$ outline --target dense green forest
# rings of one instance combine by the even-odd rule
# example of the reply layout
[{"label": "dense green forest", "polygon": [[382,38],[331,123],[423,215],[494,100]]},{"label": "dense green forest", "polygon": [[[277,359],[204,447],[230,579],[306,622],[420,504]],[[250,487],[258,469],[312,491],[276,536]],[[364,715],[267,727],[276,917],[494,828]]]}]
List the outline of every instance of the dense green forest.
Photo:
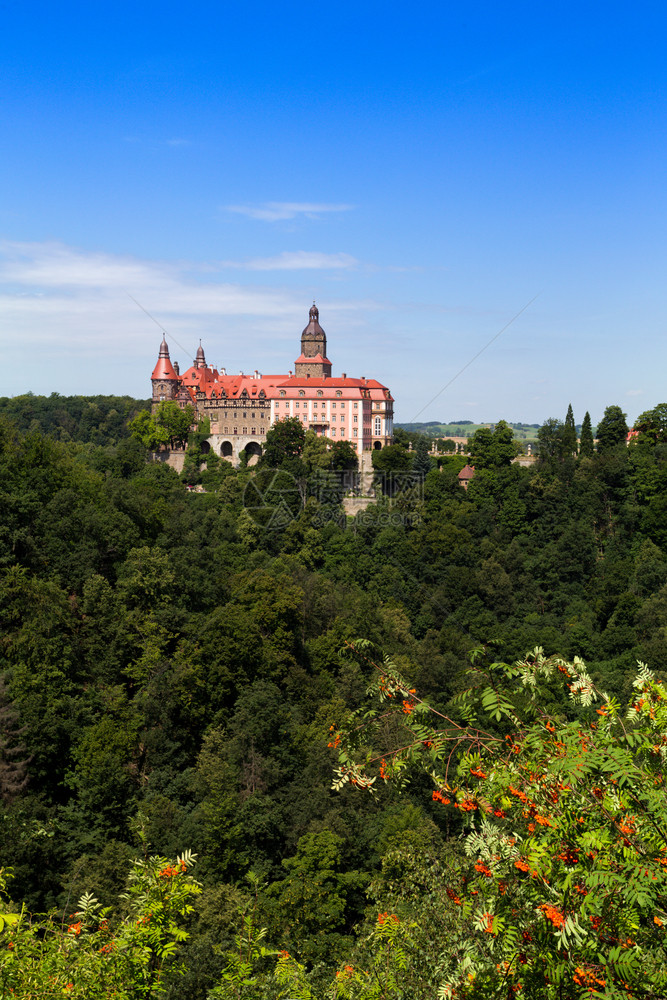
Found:
[{"label": "dense green forest", "polygon": [[[201,454],[202,434],[192,436],[187,477],[205,477],[206,493],[194,494],[171,468],[154,460],[129,426],[148,405],[120,397],[0,400],[0,772],[2,865],[11,871],[8,896],[34,913],[70,914],[86,890],[119,915],[128,865],[137,856],[175,857],[187,849],[197,855],[196,876],[201,884],[179,953],[186,972],[164,983],[172,1000],[204,1000],[207,995],[265,997],[261,992],[225,992],[220,980],[248,912],[267,946],[286,950],[301,964],[312,989],[332,978],[339,964],[365,961],[380,909],[417,924],[432,920],[433,936],[449,933],[438,924],[446,889],[434,876],[456,852],[465,817],[434,800],[429,774],[406,763],[408,782],[380,782],[372,796],[349,782],[331,788],[338,757],[331,736],[365,705],[376,671],[370,659],[340,653],[361,638],[380,648],[434,710],[466,724],[460,705],[471,648],[493,648],[493,658],[510,664],[533,649],[585,660],[593,682],[615,699],[629,700],[638,659],[660,672],[667,654],[667,406],[641,415],[638,435],[628,448],[624,414],[610,406],[599,426],[595,452],[589,418],[579,445],[572,415],[539,428],[540,458],[530,470],[511,463],[516,451],[511,428],[502,421],[471,439],[476,474],[466,492],[456,479],[464,458],[430,458],[425,447],[396,444],[376,457],[378,499],[354,518],[345,518],[340,503],[348,457],[309,440],[275,438],[257,469],[239,469]],[[424,942],[410,985],[378,996],[433,997],[439,985],[422,965]],[[552,693],[552,710],[571,718],[568,697]]]},{"label": "dense green forest", "polygon": [[0,397],[0,416],[8,420],[20,431],[38,431],[60,441],[72,441],[89,442],[96,445],[116,444],[121,439],[129,436],[128,421],[141,412],[150,410],[150,400],[141,401],[125,396],[63,396],[54,392],[48,397],[28,393],[17,397]]}]

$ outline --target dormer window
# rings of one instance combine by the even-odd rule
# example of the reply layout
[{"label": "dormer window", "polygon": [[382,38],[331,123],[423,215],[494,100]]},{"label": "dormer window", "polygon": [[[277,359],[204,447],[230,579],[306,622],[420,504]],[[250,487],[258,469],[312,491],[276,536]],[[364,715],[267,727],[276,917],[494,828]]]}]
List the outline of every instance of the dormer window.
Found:
[{"label": "dormer window", "polygon": [[337,390],[336,392],[336,396],[339,397],[343,396],[342,395],[342,391],[341,390]]},{"label": "dormer window", "polygon": [[322,389],[317,391],[317,396],[320,397],[324,396],[323,395]]},{"label": "dormer window", "polygon": [[305,391],[303,390],[299,390],[299,396],[301,397],[305,396]]},{"label": "dormer window", "polygon": [[283,397],[287,394],[286,393],[285,390],[280,390],[280,396]]}]

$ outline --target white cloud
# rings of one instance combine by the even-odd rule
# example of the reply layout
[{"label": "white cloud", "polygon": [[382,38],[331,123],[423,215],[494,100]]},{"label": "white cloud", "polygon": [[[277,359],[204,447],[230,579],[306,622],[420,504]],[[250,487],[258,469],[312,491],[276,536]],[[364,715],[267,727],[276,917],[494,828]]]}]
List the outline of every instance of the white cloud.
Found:
[{"label": "white cloud", "polygon": [[1,241],[0,246],[0,281],[28,286],[64,289],[85,287],[110,289],[128,287],[130,283],[154,284],[160,274],[160,280],[164,280],[167,267],[139,261],[132,257],[96,252],[83,252],[59,243],[26,244]]},{"label": "white cloud", "polygon": [[291,270],[309,270],[352,269],[358,267],[359,261],[351,255],[344,253],[329,254],[320,252],[299,251],[291,252],[285,251],[273,257],[252,259],[246,262],[237,262],[229,261],[223,262],[223,266],[258,271]]},{"label": "white cloud", "polygon": [[302,216],[311,219],[317,219],[322,215],[328,213],[350,211],[354,206],[347,204],[317,203],[267,202],[259,205],[229,205],[224,207],[227,211],[243,215],[256,220],[272,222],[290,220]]},{"label": "white cloud", "polygon": [[644,391],[643,389],[636,389],[632,390],[627,390],[625,394],[627,396],[633,397],[643,395]]},{"label": "white cloud", "polygon": [[[0,395],[13,395],[30,390],[39,393],[129,392],[140,397],[148,393],[148,381],[161,336],[158,326],[166,328],[174,359],[188,364],[202,337],[209,362],[231,369],[259,367],[265,371],[287,371],[295,355],[313,293],[311,278],[307,290],[267,285],[248,275],[247,283],[219,280],[217,262],[163,262],[101,252],[90,252],[58,243],[0,242],[0,336],[4,362],[0,376]],[[346,357],[369,313],[379,308],[376,302],[339,298],[325,306],[324,327],[338,332],[339,357]],[[257,276],[274,268],[260,261],[255,268]],[[137,307],[131,296],[154,317],[157,325]],[[280,256],[278,269],[294,265]]]}]

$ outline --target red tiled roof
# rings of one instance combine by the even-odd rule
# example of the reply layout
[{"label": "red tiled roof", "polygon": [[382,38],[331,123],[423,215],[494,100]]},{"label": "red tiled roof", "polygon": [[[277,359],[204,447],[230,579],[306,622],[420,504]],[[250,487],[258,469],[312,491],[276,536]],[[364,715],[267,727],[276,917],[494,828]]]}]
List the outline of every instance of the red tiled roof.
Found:
[{"label": "red tiled roof", "polygon": [[[343,390],[346,395],[362,398],[362,390],[369,392],[371,399],[393,399],[388,389],[376,380],[358,378],[322,376],[250,375],[220,375],[218,371],[207,366],[198,368],[193,365],[178,377],[168,358],[160,357],[152,377],[177,379],[181,390],[185,390],[194,402],[196,393],[203,392],[207,399],[216,397],[234,399],[241,398],[245,390],[249,401],[259,399],[262,389],[267,399],[275,398],[280,390],[309,390],[306,395],[310,397],[322,390],[325,398],[334,398],[335,392]],[[320,355],[308,359],[302,355],[296,363],[331,363]]]},{"label": "red tiled roof", "polygon": [[169,357],[159,357],[158,361],[152,373],[151,379],[167,379],[176,380],[177,376]]},{"label": "red tiled roof", "polygon": [[310,363],[321,363],[331,365],[331,363],[328,358],[324,357],[319,353],[312,357],[307,357],[302,353],[296,360],[295,364]]},{"label": "red tiled roof", "polygon": [[300,376],[295,376],[286,380],[278,384],[280,388],[336,388],[379,389],[384,390],[387,388],[375,380],[366,380],[359,378],[343,377],[328,377],[312,376],[308,377]]},{"label": "red tiled roof", "polygon": [[467,465],[463,467],[459,473],[457,478],[460,480],[468,480],[473,478],[475,474],[475,470],[473,466]]},{"label": "red tiled roof", "polygon": [[266,376],[242,375],[220,375],[216,369],[202,368],[197,369],[193,366],[183,373],[181,383],[187,388],[203,392],[208,399],[214,395],[223,398],[223,389],[225,397],[233,399],[241,397],[245,389],[250,400],[259,398],[261,390],[264,390],[265,396],[270,398],[275,387],[286,379],[285,375]]}]

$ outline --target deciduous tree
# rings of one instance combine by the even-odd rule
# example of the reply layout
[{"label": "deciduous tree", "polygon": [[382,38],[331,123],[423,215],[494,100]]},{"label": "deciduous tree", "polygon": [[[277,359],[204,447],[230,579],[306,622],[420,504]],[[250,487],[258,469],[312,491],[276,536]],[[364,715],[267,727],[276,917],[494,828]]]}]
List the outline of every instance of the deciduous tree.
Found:
[{"label": "deciduous tree", "polygon": [[[540,648],[513,666],[488,662],[482,649],[474,653],[470,689],[459,699],[458,720],[432,710],[386,658],[373,658],[372,646],[354,643],[349,654],[375,664],[375,690],[381,706],[370,715],[354,716],[334,737],[339,760],[336,788],[349,784],[368,791],[391,779],[401,784],[421,766],[434,780],[433,800],[463,822],[466,861],[443,873],[443,904],[458,916],[456,932],[442,945],[445,969],[439,996],[480,998],[524,996],[536,1000],[559,1000],[593,994],[606,997],[662,998],[667,990],[663,927],[667,924],[667,807],[664,790],[667,761],[667,689],[640,663],[629,708],[624,713],[618,701],[597,689],[581,661],[545,656]],[[562,684],[570,695],[558,707],[557,690]]]},{"label": "deciduous tree", "polygon": [[262,464],[273,468],[278,467],[284,462],[289,459],[299,458],[303,452],[305,441],[305,433],[303,425],[296,417],[289,417],[278,421],[267,431],[266,441],[263,449]]},{"label": "deciduous tree", "polygon": [[598,453],[602,454],[611,450],[617,446],[625,443],[628,432],[626,416],[618,405],[613,405],[606,408],[603,417],[597,427]]}]

